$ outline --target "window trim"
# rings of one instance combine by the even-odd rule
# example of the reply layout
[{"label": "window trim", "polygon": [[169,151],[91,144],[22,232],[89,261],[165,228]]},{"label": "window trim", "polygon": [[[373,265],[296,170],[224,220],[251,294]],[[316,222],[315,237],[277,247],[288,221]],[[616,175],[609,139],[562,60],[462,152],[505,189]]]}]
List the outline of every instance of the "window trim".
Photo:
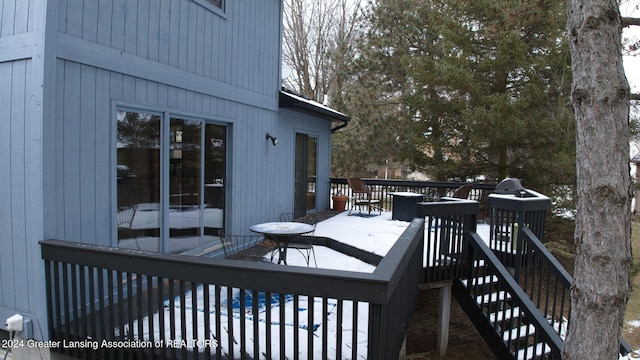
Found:
[{"label": "window trim", "polygon": [[206,0],[191,0],[206,8],[218,15],[226,19],[226,4],[227,0],[222,0],[221,8],[211,3],[210,1]]}]

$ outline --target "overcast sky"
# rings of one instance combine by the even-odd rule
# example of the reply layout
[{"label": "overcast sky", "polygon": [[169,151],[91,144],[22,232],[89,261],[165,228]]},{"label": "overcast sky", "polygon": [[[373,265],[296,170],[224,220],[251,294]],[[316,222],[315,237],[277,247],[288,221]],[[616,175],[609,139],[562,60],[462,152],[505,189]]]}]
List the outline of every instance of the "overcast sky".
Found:
[{"label": "overcast sky", "polygon": [[[633,93],[640,93],[640,56],[625,56],[623,60],[624,62],[625,72]],[[622,16],[627,17],[640,17],[639,0],[631,0],[622,3],[620,8]],[[634,42],[640,40],[640,26],[631,26],[623,30],[623,39],[634,39]]]}]

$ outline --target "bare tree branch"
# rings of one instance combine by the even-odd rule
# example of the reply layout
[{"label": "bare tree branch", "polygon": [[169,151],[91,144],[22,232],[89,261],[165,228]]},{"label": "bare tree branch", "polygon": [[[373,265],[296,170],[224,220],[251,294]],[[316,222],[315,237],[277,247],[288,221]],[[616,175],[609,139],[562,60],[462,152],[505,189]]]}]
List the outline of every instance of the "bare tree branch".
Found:
[{"label": "bare tree branch", "polygon": [[359,9],[359,1],[335,0],[318,1],[306,0],[284,0],[283,41],[283,64],[293,72],[283,80],[284,86],[290,87],[304,95],[322,103],[325,94],[329,94],[337,88],[341,87],[344,80],[340,78],[340,67],[344,66],[348,56],[348,50],[352,47],[353,37],[353,31]]},{"label": "bare tree branch", "polygon": [[624,17],[622,17],[622,27],[627,27],[635,25],[636,26],[640,26],[640,18]]},{"label": "bare tree branch", "polygon": [[637,101],[640,101],[640,93],[632,93],[630,96],[630,100],[635,101],[633,100]]}]

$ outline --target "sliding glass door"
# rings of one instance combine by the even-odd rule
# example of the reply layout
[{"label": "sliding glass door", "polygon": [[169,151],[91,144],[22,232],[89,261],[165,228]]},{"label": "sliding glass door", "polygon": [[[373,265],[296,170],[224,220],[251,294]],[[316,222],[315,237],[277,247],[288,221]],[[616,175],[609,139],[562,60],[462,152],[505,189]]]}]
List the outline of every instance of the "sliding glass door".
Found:
[{"label": "sliding glass door", "polygon": [[161,219],[160,205],[161,201],[161,115],[157,114],[141,112],[117,112],[117,211],[118,247],[143,249],[153,251],[160,251]]},{"label": "sliding glass door", "polygon": [[311,136],[306,134],[298,133],[296,135],[295,158],[294,213],[294,217],[300,217],[306,215],[307,211],[316,209],[317,154],[318,141],[317,137]]},{"label": "sliding glass door", "polygon": [[118,173],[117,190],[118,246],[122,247],[174,253],[201,252],[218,241],[217,233],[224,225],[226,161],[226,126],[208,123],[201,119],[188,119],[172,117],[165,113],[157,114],[123,110],[117,112],[117,161]]}]

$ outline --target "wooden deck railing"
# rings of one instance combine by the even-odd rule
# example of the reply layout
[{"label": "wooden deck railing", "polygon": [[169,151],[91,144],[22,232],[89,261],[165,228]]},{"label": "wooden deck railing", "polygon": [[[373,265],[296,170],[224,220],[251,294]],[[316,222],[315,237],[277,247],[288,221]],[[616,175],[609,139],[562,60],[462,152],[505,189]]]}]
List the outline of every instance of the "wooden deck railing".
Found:
[{"label": "wooden deck railing", "polygon": [[[532,193],[527,197],[508,195],[489,195],[490,214],[488,228],[483,231],[490,237],[483,239],[477,234],[477,217],[479,204],[474,201],[445,198],[442,202],[420,203],[420,210],[425,217],[426,235],[425,282],[437,282],[445,280],[453,280],[454,295],[494,353],[499,358],[517,358],[521,355],[548,356],[558,359],[562,346],[568,308],[569,283],[566,274],[529,227],[533,227],[537,233],[543,234],[545,213],[549,205],[548,198]],[[531,325],[522,330],[518,329],[524,316]],[[544,345],[530,347],[538,342]]]},{"label": "wooden deck railing", "polygon": [[[425,282],[439,282],[445,280],[454,280],[454,293],[459,302],[487,343],[498,358],[559,358],[569,322],[570,290],[573,279],[546,248],[543,243],[545,218],[550,202],[548,198],[531,190],[527,190],[517,196],[492,194],[488,197],[489,211],[489,238],[482,239],[477,233],[476,216],[479,204],[473,201],[444,198],[441,202],[421,203],[419,210],[425,218]],[[631,351],[628,344],[621,338],[620,353],[625,355]]]},{"label": "wooden deck railing", "polygon": [[497,358],[512,359],[535,359],[539,358],[560,359],[563,341],[558,331],[554,330],[554,326],[562,327],[562,322],[555,321],[542,312],[523,290],[506,267],[501,263],[495,253],[478,234],[470,232],[467,238],[466,264],[467,274],[463,277],[467,280],[454,282],[454,294]]},{"label": "wooden deck railing", "polygon": [[[362,179],[366,184],[372,188],[373,194],[376,199],[380,199],[385,210],[391,210],[392,200],[392,192],[412,192],[422,194],[427,198],[439,198],[452,196],[454,190],[461,186],[467,184],[460,182],[440,182],[422,181],[400,180],[368,179]],[[477,201],[482,205],[486,205],[488,196],[495,188],[497,184],[485,183],[473,183],[473,188],[470,193],[468,199]],[[336,194],[351,195],[351,191],[348,185],[346,178],[331,178],[330,181],[332,195]]]},{"label": "wooden deck railing", "polygon": [[76,357],[96,359],[145,358],[161,359],[308,358],[347,358],[390,359],[397,358],[403,342],[409,319],[415,305],[423,258],[424,220],[415,219],[371,274],[314,268],[305,268],[234,260],[202,258],[117,249],[57,240],[41,241],[46,277],[49,337],[54,343],[85,345],[76,347],[62,346],[54,350]]},{"label": "wooden deck railing", "polygon": [[438,202],[419,203],[419,215],[425,218],[425,227],[426,231],[425,238],[424,282],[428,283],[453,280],[465,276],[461,260],[465,249],[465,234],[469,231],[475,231],[477,225],[476,221],[479,207],[479,202],[449,198],[444,198]]},{"label": "wooden deck railing", "polygon": [[[545,197],[530,191],[529,197],[489,195],[489,239],[481,239],[477,234],[478,201],[442,198],[437,202],[419,203],[417,216],[371,274],[228,260],[220,260],[123,250],[52,240],[41,242],[47,281],[50,339],[56,341],[99,341],[98,358],[115,359],[131,354],[136,358],[204,359],[265,358],[350,358],[387,359],[397,358],[416,299],[418,283],[453,281],[456,296],[466,296],[466,306],[480,308],[485,321],[491,318],[487,309],[504,307],[475,301],[491,296],[489,291],[507,291],[515,313],[523,314],[538,332],[524,332],[532,341],[546,344],[541,351],[557,357],[561,349],[569,311],[568,295],[572,279],[543,246],[544,218],[550,202]],[[504,331],[484,338],[494,342],[509,339],[505,357],[527,352],[542,353]],[[476,325],[482,332],[519,325],[515,317],[503,317],[487,325]],[[60,348],[60,352],[79,357],[96,358],[96,352],[90,349]],[[496,278],[495,283],[470,287],[465,285],[486,277]],[[107,349],[101,341],[114,344],[134,344],[129,348]],[[622,341],[621,352],[629,351],[628,346]]]}]

